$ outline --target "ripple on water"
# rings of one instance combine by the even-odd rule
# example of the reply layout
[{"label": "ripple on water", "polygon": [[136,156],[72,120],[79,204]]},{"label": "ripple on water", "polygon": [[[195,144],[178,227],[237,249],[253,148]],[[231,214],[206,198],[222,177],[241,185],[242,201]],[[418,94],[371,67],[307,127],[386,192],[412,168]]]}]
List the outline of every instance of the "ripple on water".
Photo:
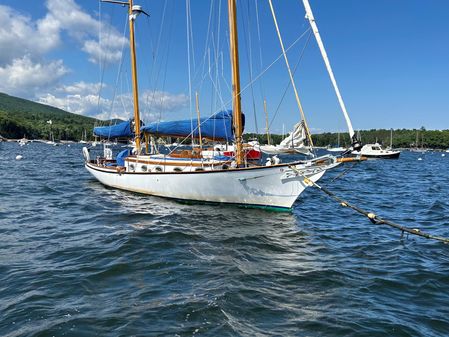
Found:
[{"label": "ripple on water", "polygon": [[[163,199],[106,188],[91,178],[82,166],[81,146],[53,147],[34,143],[24,148],[9,143],[0,145],[0,166],[7,162],[11,169],[3,170],[3,184],[0,190],[0,302],[0,336],[145,336],[149,335],[258,336],[386,336],[446,336],[449,331],[449,296],[445,290],[449,284],[449,254],[446,246],[419,238],[405,237],[387,227],[373,225],[347,208],[342,208],[317,190],[308,189],[296,203],[291,214],[273,213],[257,210],[201,205],[187,205]],[[449,183],[447,158],[430,154],[420,162],[414,153],[403,153],[398,161],[369,161],[354,166],[346,176],[332,181],[344,168],[338,168],[324,177],[320,183],[352,203],[402,224],[419,227],[444,236],[449,236],[447,187]],[[21,161],[13,160],[19,152],[25,158]],[[37,153],[46,160],[34,161]]]}]

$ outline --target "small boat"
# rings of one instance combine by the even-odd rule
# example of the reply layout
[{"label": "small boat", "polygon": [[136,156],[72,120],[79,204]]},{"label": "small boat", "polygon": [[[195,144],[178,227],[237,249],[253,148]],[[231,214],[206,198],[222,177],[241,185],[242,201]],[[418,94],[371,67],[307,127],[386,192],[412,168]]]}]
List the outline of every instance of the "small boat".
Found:
[{"label": "small boat", "polygon": [[338,131],[338,134],[337,147],[329,148],[325,149],[329,152],[336,153],[342,153],[346,151],[347,149],[343,147],[340,146],[340,134]]},{"label": "small boat", "polygon": [[383,149],[381,145],[378,143],[374,143],[376,144],[366,144],[362,147],[360,151],[352,151],[352,155],[360,156],[365,157],[369,159],[395,159],[399,158],[400,154],[400,151]]},{"label": "small boat", "polygon": [[24,146],[28,144],[30,141],[25,137],[23,138],[18,140],[17,142],[18,142],[20,146]]}]

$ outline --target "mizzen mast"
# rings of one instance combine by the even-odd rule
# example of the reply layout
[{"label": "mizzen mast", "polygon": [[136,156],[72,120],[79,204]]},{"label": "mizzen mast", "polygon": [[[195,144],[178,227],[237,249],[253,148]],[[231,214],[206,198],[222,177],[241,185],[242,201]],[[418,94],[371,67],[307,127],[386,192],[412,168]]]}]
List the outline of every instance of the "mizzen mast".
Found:
[{"label": "mizzen mast", "polygon": [[239,65],[238,42],[237,24],[236,7],[236,0],[228,0],[228,13],[229,19],[230,41],[230,49],[232,69],[232,84],[233,106],[233,112],[234,126],[236,149],[235,153],[237,166],[239,167],[243,165],[243,152],[242,137],[243,127],[242,122],[241,101],[240,80]]}]

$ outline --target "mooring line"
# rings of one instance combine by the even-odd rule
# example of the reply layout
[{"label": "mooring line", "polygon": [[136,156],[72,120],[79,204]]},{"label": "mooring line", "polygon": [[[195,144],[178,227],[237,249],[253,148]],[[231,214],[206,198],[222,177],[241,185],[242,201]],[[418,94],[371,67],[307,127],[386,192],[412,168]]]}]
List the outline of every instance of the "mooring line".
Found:
[{"label": "mooring line", "polygon": [[288,166],[299,175],[304,178],[304,183],[310,186],[314,186],[327,195],[338,202],[343,207],[347,207],[352,209],[362,215],[366,216],[373,224],[382,225],[387,225],[397,229],[402,232],[401,238],[404,232],[414,235],[420,236],[425,238],[439,241],[449,245],[449,238],[442,237],[433,235],[422,231],[420,229],[412,228],[400,225],[386,219],[384,219],[376,215],[375,213],[366,211],[358,207],[353,205],[337,196],[332,192],[314,182],[310,179],[306,177],[297,169],[293,166]]}]

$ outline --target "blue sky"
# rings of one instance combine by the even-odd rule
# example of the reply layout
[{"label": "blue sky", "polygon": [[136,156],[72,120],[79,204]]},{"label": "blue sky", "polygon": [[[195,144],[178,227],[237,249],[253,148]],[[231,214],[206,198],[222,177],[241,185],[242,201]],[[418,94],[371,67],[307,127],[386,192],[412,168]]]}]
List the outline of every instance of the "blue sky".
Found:
[{"label": "blue sky", "polygon": [[[310,0],[313,11],[344,99],[355,129],[390,128],[406,128],[449,129],[449,0],[382,0],[370,1],[348,0]],[[101,4],[96,0],[63,0],[29,1],[2,0],[0,7],[0,91],[60,107],[76,113],[103,118],[118,117],[127,118],[131,112],[128,46],[127,35],[123,37],[126,21],[126,10],[118,5]],[[155,1],[141,0],[140,4],[151,14],[150,18],[139,16],[136,29],[137,33],[140,90],[142,115],[146,121],[161,119],[187,118],[196,112],[189,98],[189,86],[186,27],[186,1],[178,0]],[[280,59],[267,69],[280,55],[281,51],[267,1],[256,0],[239,0],[238,11],[242,87],[247,87],[243,94],[243,108],[247,117],[247,131],[264,132],[265,123],[262,100],[266,97],[272,132],[281,133],[284,124],[287,131],[300,118],[291,87],[281,100],[289,81],[284,61]],[[230,78],[226,0],[190,0],[191,32],[190,38],[191,93],[199,92],[201,115],[206,116],[223,108],[230,108]],[[303,35],[287,54],[293,67],[300,60],[295,76],[300,96],[310,126],[314,132],[346,130],[344,120],[313,36],[308,41],[309,29],[300,0],[273,0],[285,45],[289,46]],[[255,78],[265,69],[264,74],[250,86],[250,78]]]}]

